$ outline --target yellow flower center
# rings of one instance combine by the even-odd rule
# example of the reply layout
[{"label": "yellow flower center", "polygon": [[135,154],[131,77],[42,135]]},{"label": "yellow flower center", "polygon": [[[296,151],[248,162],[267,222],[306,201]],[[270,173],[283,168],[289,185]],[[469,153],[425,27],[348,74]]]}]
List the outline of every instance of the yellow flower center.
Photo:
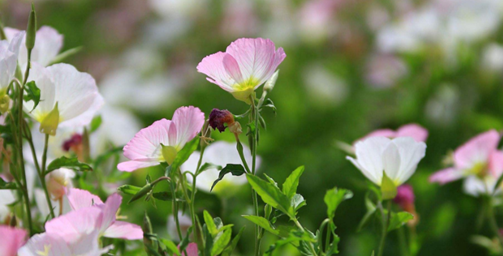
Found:
[{"label": "yellow flower center", "polygon": [[253,77],[250,77],[250,78],[238,84],[233,85],[234,92],[232,92],[232,95],[237,99],[246,102],[247,104],[251,104],[250,97],[250,96],[254,91],[259,82],[259,80]]},{"label": "yellow flower center", "polygon": [[35,252],[38,254],[36,255],[43,256],[49,256],[49,254],[51,246],[49,243],[48,245],[44,245],[44,251],[39,251]]}]

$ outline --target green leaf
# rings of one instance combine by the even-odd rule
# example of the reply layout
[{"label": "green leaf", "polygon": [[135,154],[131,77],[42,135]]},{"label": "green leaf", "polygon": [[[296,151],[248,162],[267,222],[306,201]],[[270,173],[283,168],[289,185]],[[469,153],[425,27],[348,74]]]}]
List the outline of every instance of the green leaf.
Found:
[{"label": "green leaf", "polygon": [[70,57],[73,55],[74,55],[82,50],[82,47],[75,47],[59,54],[47,65],[49,66],[58,63],[62,62],[69,57]]},{"label": "green leaf", "polygon": [[278,185],[276,181],[266,174],[264,172],[264,175],[266,179],[269,183],[273,185],[279,189]]},{"label": "green leaf", "polygon": [[17,187],[17,183],[13,182],[8,182],[4,181],[1,177],[0,179],[0,189],[7,189],[11,190],[19,188]]},{"label": "green leaf", "polygon": [[335,212],[340,203],[341,203],[345,200],[352,198],[353,194],[351,191],[344,189],[333,188],[333,189],[327,191],[324,198],[324,201],[327,206],[327,215],[331,222],[332,221],[335,215]]},{"label": "green leaf", "polygon": [[206,223],[207,228],[209,233],[213,236],[217,235],[218,234],[218,230],[213,218],[205,209],[203,213],[205,223]]},{"label": "green leaf", "polygon": [[299,209],[307,204],[305,200],[302,195],[298,194],[296,194],[292,197],[291,201],[291,205],[295,211],[298,211]]},{"label": "green leaf", "polygon": [[279,230],[274,229],[268,220],[264,218],[259,216],[249,215],[244,215],[241,217],[243,217],[248,220],[259,226],[265,230],[275,235],[279,236]]},{"label": "green leaf", "polygon": [[161,238],[160,241],[165,245],[168,252],[174,255],[180,255],[180,252],[177,247],[172,241],[165,239]]},{"label": "green leaf", "polygon": [[101,115],[97,115],[99,116],[95,116],[92,120],[90,126],[90,133],[92,133],[98,129],[101,125],[102,123],[102,119]]},{"label": "green leaf", "polygon": [[289,198],[292,199],[295,194],[296,194],[297,188],[299,184],[300,177],[303,173],[305,169],[305,167],[304,166],[300,166],[290,174],[288,178],[285,181],[282,186],[282,190],[285,195]]},{"label": "green leaf", "polygon": [[48,166],[47,170],[45,174],[47,174],[55,170],[63,167],[75,170],[82,171],[91,171],[93,170],[91,166],[87,164],[79,162],[77,158],[76,157],[68,158],[64,156],[63,156],[52,161]]},{"label": "green leaf", "polygon": [[387,173],[383,171],[383,175],[382,179],[381,188],[382,199],[385,200],[392,199],[396,197],[397,193],[397,188],[393,181],[385,174]]},{"label": "green leaf", "polygon": [[374,203],[371,201],[370,196],[370,191],[369,191],[366,196],[365,199],[365,203],[367,210],[366,214],[364,216],[360,222],[357,229],[357,232],[359,232],[365,225],[370,219],[372,215],[376,212],[377,209]]},{"label": "green leaf", "polygon": [[34,81],[29,81],[31,82],[26,83],[25,87],[25,91],[28,93],[24,96],[24,100],[26,101],[30,101],[31,99],[34,103],[32,110],[36,108],[40,101],[41,94],[40,89],[39,89]]},{"label": "green leaf", "polygon": [[236,236],[233,238],[231,243],[226,247],[222,253],[222,256],[231,256],[239,241],[241,237],[243,230],[244,232],[245,227],[242,227]]},{"label": "green leaf", "polygon": [[264,202],[281,211],[286,214],[291,218],[295,218],[294,213],[291,212],[290,201],[288,197],[284,194],[278,188],[271,184],[263,180],[252,174],[247,174],[248,181],[252,187],[260,196]]},{"label": "green leaf", "polygon": [[218,179],[214,181],[214,182],[210,190],[211,192],[217,183],[223,179],[226,174],[230,173],[234,176],[240,176],[245,173],[246,173],[244,168],[242,165],[238,164],[228,164],[220,171]]},{"label": "green leaf", "polygon": [[232,233],[232,229],[229,228],[224,231],[222,235],[216,237],[216,241],[215,239],[211,252],[213,253],[210,255],[218,255],[226,248],[229,243],[231,239]]},{"label": "green leaf", "polygon": [[135,194],[134,195],[128,202],[128,204],[129,204],[141,198],[151,192],[154,186],[153,185],[149,183],[150,184],[147,184],[143,187]]},{"label": "green leaf", "polygon": [[411,213],[403,211],[404,212],[400,212],[391,215],[390,222],[388,226],[388,232],[399,228],[408,222],[408,221],[413,219],[414,217]]},{"label": "green leaf", "polygon": [[172,164],[171,163],[172,170],[176,171],[183,163],[185,163],[192,153],[196,150],[199,143],[199,137],[196,136],[193,140],[187,143],[177,154]]},{"label": "green leaf", "polygon": [[119,187],[118,186],[118,191],[119,191],[125,194],[130,195],[134,195],[139,192],[142,188],[140,187],[135,186],[126,184],[127,185],[123,185]]}]

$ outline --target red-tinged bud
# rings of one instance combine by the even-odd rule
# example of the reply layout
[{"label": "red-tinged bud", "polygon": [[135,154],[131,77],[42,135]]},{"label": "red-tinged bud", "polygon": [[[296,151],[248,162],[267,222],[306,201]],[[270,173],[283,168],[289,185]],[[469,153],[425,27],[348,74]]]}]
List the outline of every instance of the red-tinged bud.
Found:
[{"label": "red-tinged bud", "polygon": [[409,184],[405,184],[400,186],[397,188],[397,194],[395,198],[393,199],[394,203],[398,204],[403,210],[408,212],[414,215],[414,219],[410,220],[408,224],[413,226],[416,225],[419,219],[417,212],[415,210],[415,204],[414,206],[415,197],[412,186],[408,185]]},{"label": "red-tinged bud", "polygon": [[234,124],[235,120],[233,115],[230,111],[226,110],[221,110],[214,108],[211,112],[209,118],[209,124],[213,129],[217,129],[221,132],[225,131],[226,127],[224,124],[227,124],[227,128]]},{"label": "red-tinged bud", "polygon": [[65,141],[64,142],[62,146],[64,151],[67,152],[71,150],[71,149],[75,149],[75,147],[79,147],[81,145],[82,141],[82,135],[78,134],[74,134],[71,138]]}]

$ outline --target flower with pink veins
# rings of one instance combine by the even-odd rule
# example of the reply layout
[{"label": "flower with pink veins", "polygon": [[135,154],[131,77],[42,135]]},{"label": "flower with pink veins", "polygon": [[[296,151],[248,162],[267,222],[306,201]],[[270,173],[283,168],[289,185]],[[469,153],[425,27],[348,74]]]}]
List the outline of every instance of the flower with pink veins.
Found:
[{"label": "flower with pink veins", "polygon": [[23,246],[26,240],[27,233],[25,230],[11,227],[7,226],[0,226],[0,256],[16,256],[19,248]]},{"label": "flower with pink veins", "polygon": [[242,38],[235,41],[228,46],[225,52],[220,52],[207,56],[198,64],[197,68],[198,72],[208,75],[207,80],[219,86],[224,90],[229,92],[237,99],[245,102],[251,104],[250,97],[255,90],[270,78],[274,73],[279,65],[284,59],[286,55],[281,47],[276,50],[274,43],[270,39],[255,38],[257,39],[247,38]]},{"label": "flower with pink veins", "polygon": [[[89,191],[72,188],[67,194],[70,205],[73,211],[66,215],[68,215],[89,208],[97,208],[101,213],[101,215],[97,217],[95,228],[99,231],[99,235],[111,238],[118,238],[130,240],[134,240],[143,239],[143,232],[140,226],[126,222],[116,220],[116,216],[123,198],[117,194],[111,194],[105,203],[97,196],[92,194]],[[51,224],[52,220],[46,224],[46,228],[47,232],[61,229],[61,227],[56,224]]]},{"label": "flower with pink veins", "polygon": [[415,140],[419,142],[425,142],[428,136],[428,131],[420,125],[411,123],[413,124],[407,124],[400,127],[395,131],[390,129],[382,129],[376,130],[370,133],[360,140],[371,137],[375,137],[379,136],[391,138],[404,137],[411,137]]},{"label": "flower with pink veins", "polygon": [[482,180],[486,180],[489,176],[492,179],[497,180],[503,172],[503,152],[497,149],[498,143],[500,139],[500,134],[495,130],[490,130],[490,131],[480,134],[470,140],[466,143],[455,150],[453,157],[454,166],[439,171],[430,176],[430,182],[436,182],[442,184],[448,183],[469,176],[473,176]]},{"label": "flower with pink veins", "polygon": [[138,169],[157,165],[163,162],[168,162],[170,165],[175,158],[178,151],[182,149],[186,143],[190,141],[200,132],[205,121],[204,113],[197,107],[190,106],[188,107],[181,107],[176,110],[173,116],[172,120],[162,119],[155,122],[150,126],[139,131],[132,140],[128,142],[124,148],[124,156],[131,160],[121,163],[116,167],[121,171],[131,172]]}]

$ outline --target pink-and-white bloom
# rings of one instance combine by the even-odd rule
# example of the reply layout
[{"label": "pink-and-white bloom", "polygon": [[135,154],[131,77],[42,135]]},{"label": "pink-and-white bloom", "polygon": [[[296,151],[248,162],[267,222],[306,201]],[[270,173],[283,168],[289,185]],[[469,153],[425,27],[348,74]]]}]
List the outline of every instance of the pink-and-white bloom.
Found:
[{"label": "pink-and-white bloom", "polygon": [[45,118],[57,107],[59,112],[59,124],[57,127],[62,128],[81,127],[89,124],[95,114],[101,107],[105,103],[98,90],[96,83],[93,77],[86,73],[80,72],[73,66],[66,64],[56,64],[46,68],[34,63],[32,67],[28,81],[35,81],[41,92],[40,102],[32,112],[33,105],[32,101],[26,102],[25,106],[32,117],[38,122],[43,123]]},{"label": "pink-and-white bloom", "polygon": [[420,160],[425,156],[426,144],[423,142],[419,142],[410,137],[399,137],[394,139],[390,139],[386,137],[371,137],[357,142],[355,145],[356,159],[348,156],[346,158],[350,161],[370,180],[380,187],[382,181],[384,172],[394,182],[395,186],[399,186],[409,179],[415,171]]},{"label": "pink-and-white bloom", "polygon": [[[131,172],[138,169],[157,165],[162,162],[166,162],[171,163],[176,156],[177,152],[183,148],[186,143],[190,141],[200,132],[205,121],[204,113],[197,107],[190,106],[188,107],[181,107],[176,110],[173,116],[172,120],[162,119],[155,122],[150,126],[139,131],[135,136],[124,148],[124,156],[131,160],[122,163],[117,166],[120,171],[124,171]],[[169,157],[171,159],[165,159],[165,156]]]},{"label": "pink-and-white bloom", "polygon": [[24,32],[14,34],[11,41],[4,40],[0,41],[0,96],[5,94],[10,83],[14,79],[17,66],[17,61],[21,44],[22,39],[24,36]]},{"label": "pink-and-white bloom", "polygon": [[48,191],[51,195],[54,200],[58,200],[62,198],[66,194],[67,190],[73,187],[72,180],[75,176],[75,174],[73,170],[66,168],[62,168],[55,170],[50,173],[46,176],[47,187]]},{"label": "pink-and-white bloom", "polygon": [[[105,203],[97,196],[85,190],[73,188],[69,190],[68,197],[71,207],[76,213],[82,209],[90,208],[96,208],[100,210],[101,214],[96,221],[94,227],[99,231],[99,235],[101,236],[112,238],[118,238],[130,240],[134,240],[143,239],[143,232],[140,226],[126,222],[116,220],[116,216],[123,198],[118,194],[111,194]],[[51,223],[52,220],[46,224],[46,231],[58,230],[61,227],[57,225],[61,222]]]},{"label": "pink-and-white bloom", "polygon": [[27,233],[25,230],[11,227],[7,226],[0,226],[0,256],[16,256],[18,249],[24,245],[26,240]]},{"label": "pink-and-white bloom", "polygon": [[225,52],[220,52],[207,56],[198,64],[197,68],[198,72],[208,75],[207,80],[219,86],[223,89],[231,93],[237,99],[251,104],[250,95],[273,75],[279,65],[284,59],[286,55],[281,47],[276,50],[274,43],[270,39],[255,38],[257,39],[246,38],[242,38],[235,41],[228,46]]},{"label": "pink-and-white bloom", "polygon": [[[31,54],[31,61],[43,66],[48,66],[55,58],[59,53],[63,45],[63,35],[59,34],[54,28],[47,26],[43,26],[36,32],[36,42]],[[21,67],[25,67],[27,60],[27,51],[26,47],[21,47],[18,57],[19,64]],[[11,40],[16,34],[20,32],[19,30],[12,28],[5,28],[5,32],[8,39]],[[22,40],[24,45],[26,38],[23,34]]]},{"label": "pink-and-white bloom", "polygon": [[[466,180],[465,189],[468,185],[468,192],[480,191],[480,187],[486,187],[484,190],[491,194],[496,181],[503,172],[503,152],[497,149],[498,144],[501,138],[500,134],[495,129],[490,131],[480,134],[473,138],[463,145],[457,148],[453,155],[454,166],[439,171],[430,176],[430,182],[435,182],[443,184],[467,177],[473,177]],[[484,182],[478,184],[476,179]],[[486,183],[487,187],[482,184]]]},{"label": "pink-and-white bloom", "polygon": [[391,138],[406,137],[410,137],[419,142],[425,142],[428,136],[428,131],[423,127],[417,124],[407,124],[400,127],[395,131],[390,129],[382,129],[376,130],[370,133],[360,140],[362,140],[371,137],[375,137],[379,136]]}]

